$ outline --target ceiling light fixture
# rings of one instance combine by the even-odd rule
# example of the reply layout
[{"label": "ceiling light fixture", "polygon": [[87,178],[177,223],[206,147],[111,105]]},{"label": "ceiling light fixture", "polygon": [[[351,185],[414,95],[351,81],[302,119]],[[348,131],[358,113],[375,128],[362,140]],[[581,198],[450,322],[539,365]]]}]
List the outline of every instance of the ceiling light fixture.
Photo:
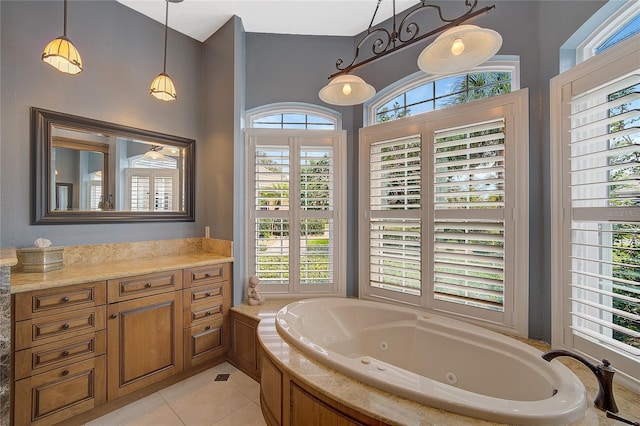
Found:
[{"label": "ceiling light fixture", "polygon": [[[412,9],[397,23],[395,0],[393,0],[393,14],[391,31],[383,27],[372,29],[374,21],[382,0],[377,0],[376,8],[366,33],[356,45],[353,60],[346,66],[341,58],[336,61],[337,72],[328,77],[330,82],[320,90],[319,97],[325,102],[336,105],[356,105],[367,101],[375,95],[375,89],[360,78],[349,73],[361,67],[427,38],[442,33],[432,44],[426,47],[420,55],[418,61],[419,68],[425,72],[440,75],[449,74],[469,69],[486,61],[498,51],[502,43],[502,38],[497,32],[472,25],[460,25],[473,18],[494,9],[495,5],[485,7],[476,10],[478,0],[465,0],[465,5],[469,10],[454,19],[444,19],[440,6],[428,4],[424,0]],[[416,14],[427,9],[435,9],[444,25],[422,34],[418,25],[413,19]],[[359,60],[361,49],[370,42],[372,55],[364,59]]]},{"label": "ceiling light fixture", "polygon": [[64,0],[64,16],[63,35],[58,37],[47,44],[41,57],[42,61],[50,65],[61,72],[73,75],[80,73],[83,69],[82,62],[79,52],[73,44],[67,37],[67,0]]},{"label": "ceiling light fixture", "polygon": [[184,0],[165,0],[166,2],[165,24],[164,53],[163,72],[161,73],[152,81],[150,89],[150,94],[160,100],[167,101],[176,100],[177,95],[174,83],[166,72],[167,43],[168,31],[168,12],[169,2],[176,3],[182,2]]},{"label": "ceiling light fixture", "polygon": [[143,156],[143,157],[151,160],[160,161],[165,161],[166,159],[165,155],[159,151],[161,151],[162,147],[160,146],[153,145],[150,150],[146,152]]}]

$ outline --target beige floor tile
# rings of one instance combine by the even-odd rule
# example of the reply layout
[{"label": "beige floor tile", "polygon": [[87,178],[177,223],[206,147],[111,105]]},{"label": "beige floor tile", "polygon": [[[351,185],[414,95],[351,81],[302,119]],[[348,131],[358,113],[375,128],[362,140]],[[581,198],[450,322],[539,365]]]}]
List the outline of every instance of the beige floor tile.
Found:
[{"label": "beige floor tile", "polygon": [[164,405],[153,411],[147,413],[133,421],[123,426],[184,426],[184,424],[171,409],[168,405]]},{"label": "beige floor tile", "polygon": [[148,396],[123,407],[106,415],[93,420],[85,425],[88,426],[109,426],[130,425],[134,424],[135,421],[148,413],[156,412],[164,407],[168,409],[169,408],[164,399],[157,393],[154,393]]},{"label": "beige floor tile", "polygon": [[259,403],[260,395],[260,384],[248,376],[240,372],[239,372],[235,374],[232,373],[228,379],[229,383],[253,401]]},{"label": "beige floor tile", "polygon": [[259,405],[254,402],[250,402],[250,403],[231,413],[222,419],[212,424],[212,426],[265,426],[266,424],[263,418]]},{"label": "beige floor tile", "polygon": [[171,408],[186,425],[210,425],[251,402],[251,400],[227,382],[212,382],[207,385],[202,386],[188,393],[176,394],[170,398],[165,400]]}]

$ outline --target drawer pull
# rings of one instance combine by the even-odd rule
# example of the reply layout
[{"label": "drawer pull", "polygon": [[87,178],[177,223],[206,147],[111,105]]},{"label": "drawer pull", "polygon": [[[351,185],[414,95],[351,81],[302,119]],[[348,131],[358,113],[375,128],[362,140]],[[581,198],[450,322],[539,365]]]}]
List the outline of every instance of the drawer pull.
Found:
[{"label": "drawer pull", "polygon": [[151,288],[152,286],[152,284],[150,283],[146,283],[145,286],[147,288]]},{"label": "drawer pull", "polygon": [[210,311],[206,311],[205,316],[210,316],[211,314],[211,312]]},{"label": "drawer pull", "polygon": [[113,314],[109,317],[112,319],[116,319],[117,318],[117,314]]},{"label": "drawer pull", "polygon": [[205,331],[207,331],[211,329],[211,326],[206,326],[205,329]]},{"label": "drawer pull", "polygon": [[208,278],[212,277],[211,276],[211,273],[205,273],[205,277]]},{"label": "drawer pull", "polygon": [[65,352],[64,350],[61,354],[62,357],[66,357],[69,356],[69,352],[65,350]]},{"label": "drawer pull", "polygon": [[70,298],[66,296],[62,298],[61,301],[63,303],[65,303],[69,302]]},{"label": "drawer pull", "polygon": [[62,325],[61,328],[62,330],[66,330],[69,329],[69,324],[66,324],[66,323]]},{"label": "drawer pull", "polygon": [[61,376],[67,376],[69,373],[69,371],[67,370],[65,370],[61,372]]},{"label": "drawer pull", "polygon": [[211,295],[210,291],[209,293],[208,291],[205,295],[206,297],[210,297]]}]

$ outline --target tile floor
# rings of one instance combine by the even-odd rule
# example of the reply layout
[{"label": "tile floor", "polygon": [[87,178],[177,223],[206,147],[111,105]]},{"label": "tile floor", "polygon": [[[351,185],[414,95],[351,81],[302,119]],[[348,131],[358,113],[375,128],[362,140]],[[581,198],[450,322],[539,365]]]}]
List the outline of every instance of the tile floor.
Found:
[{"label": "tile floor", "polygon": [[[265,426],[259,403],[259,384],[231,365],[226,362],[166,388],[90,422],[84,426],[140,426],[144,425],[157,426]],[[229,374],[228,381],[215,381],[217,374]]]}]

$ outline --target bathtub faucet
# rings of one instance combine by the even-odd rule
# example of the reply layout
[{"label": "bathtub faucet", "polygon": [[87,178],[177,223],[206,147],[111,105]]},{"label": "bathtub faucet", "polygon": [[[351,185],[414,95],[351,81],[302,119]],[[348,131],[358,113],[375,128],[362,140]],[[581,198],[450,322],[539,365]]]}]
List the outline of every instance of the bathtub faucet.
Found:
[{"label": "bathtub faucet", "polygon": [[549,362],[559,356],[567,356],[573,358],[587,366],[594,374],[598,380],[599,390],[594,403],[596,407],[602,410],[617,413],[618,409],[613,394],[613,378],[615,370],[607,359],[602,359],[602,364],[596,365],[593,364],[585,358],[577,354],[564,350],[553,350],[543,354],[542,358]]}]

